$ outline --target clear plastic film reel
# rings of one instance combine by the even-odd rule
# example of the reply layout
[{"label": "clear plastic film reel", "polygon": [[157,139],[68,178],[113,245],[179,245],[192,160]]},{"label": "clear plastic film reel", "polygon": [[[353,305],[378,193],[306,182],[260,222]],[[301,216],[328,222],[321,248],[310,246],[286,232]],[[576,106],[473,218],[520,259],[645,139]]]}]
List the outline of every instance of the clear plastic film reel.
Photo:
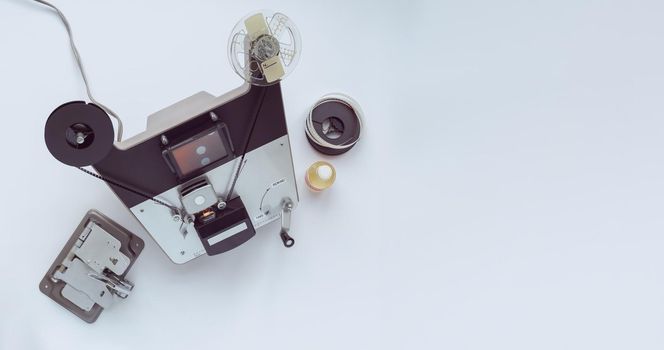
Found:
[{"label": "clear plastic film reel", "polygon": [[301,38],[295,24],[284,14],[268,10],[262,10],[246,16],[237,23],[231,33],[228,46],[229,59],[235,72],[246,81],[253,85],[266,86],[278,83],[292,72],[298,64],[301,50]]}]

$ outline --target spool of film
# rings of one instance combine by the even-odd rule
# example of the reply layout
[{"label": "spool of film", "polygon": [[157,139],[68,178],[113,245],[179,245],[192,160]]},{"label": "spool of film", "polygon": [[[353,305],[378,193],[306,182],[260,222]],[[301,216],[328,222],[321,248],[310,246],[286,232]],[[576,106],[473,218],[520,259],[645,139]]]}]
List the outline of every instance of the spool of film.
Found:
[{"label": "spool of film", "polygon": [[110,117],[102,108],[93,103],[88,103],[81,101],[73,101],[64,104],[54,110],[48,118],[45,127],[44,135],[46,144],[49,151],[57,160],[67,165],[81,167],[93,165],[101,161],[111,152],[114,142],[114,129]]},{"label": "spool of film", "polygon": [[351,149],[359,140],[362,134],[364,116],[358,102],[349,96],[339,93],[333,93],[324,96],[313,105],[306,120],[305,127],[305,131],[308,141],[315,149],[324,154],[329,155],[339,155],[344,153]]},{"label": "spool of film", "polygon": [[320,192],[332,186],[336,178],[336,171],[334,167],[329,163],[324,161],[319,161],[312,164],[307,171],[305,175],[305,181],[310,190],[316,192]]}]

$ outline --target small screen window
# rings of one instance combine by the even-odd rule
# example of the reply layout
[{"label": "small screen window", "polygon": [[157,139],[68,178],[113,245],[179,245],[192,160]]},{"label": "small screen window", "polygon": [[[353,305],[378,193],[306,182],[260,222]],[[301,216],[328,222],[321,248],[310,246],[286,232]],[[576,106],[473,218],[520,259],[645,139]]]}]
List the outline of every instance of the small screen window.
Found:
[{"label": "small screen window", "polygon": [[176,146],[170,149],[171,157],[175,164],[180,175],[185,176],[208,165],[226,157],[228,153],[221,136],[217,130],[214,130],[200,135],[194,138]]}]

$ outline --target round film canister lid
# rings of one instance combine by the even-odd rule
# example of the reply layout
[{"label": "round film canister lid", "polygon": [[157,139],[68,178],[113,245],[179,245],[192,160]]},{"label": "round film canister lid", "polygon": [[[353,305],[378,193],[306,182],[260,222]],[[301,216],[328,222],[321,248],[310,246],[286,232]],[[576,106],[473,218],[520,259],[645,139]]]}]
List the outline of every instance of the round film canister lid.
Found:
[{"label": "round film canister lid", "polygon": [[78,101],[74,101],[62,105],[53,111],[46,122],[44,135],[46,144],[49,151],[56,159],[65,164],[72,166],[81,167],[95,164],[104,159],[111,151],[114,141],[114,131],[112,122],[106,112],[95,104]]}]

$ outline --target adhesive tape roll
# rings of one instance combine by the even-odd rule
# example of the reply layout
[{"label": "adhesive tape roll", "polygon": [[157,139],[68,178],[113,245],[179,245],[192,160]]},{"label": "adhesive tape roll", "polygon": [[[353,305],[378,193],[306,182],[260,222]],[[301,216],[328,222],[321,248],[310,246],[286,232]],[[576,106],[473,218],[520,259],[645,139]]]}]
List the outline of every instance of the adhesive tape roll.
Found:
[{"label": "adhesive tape roll", "polygon": [[330,187],[334,182],[336,178],[336,172],[334,168],[330,163],[322,161],[318,161],[311,165],[307,171],[305,175],[305,180],[307,185],[311,190],[315,192],[319,192],[324,190]]}]

